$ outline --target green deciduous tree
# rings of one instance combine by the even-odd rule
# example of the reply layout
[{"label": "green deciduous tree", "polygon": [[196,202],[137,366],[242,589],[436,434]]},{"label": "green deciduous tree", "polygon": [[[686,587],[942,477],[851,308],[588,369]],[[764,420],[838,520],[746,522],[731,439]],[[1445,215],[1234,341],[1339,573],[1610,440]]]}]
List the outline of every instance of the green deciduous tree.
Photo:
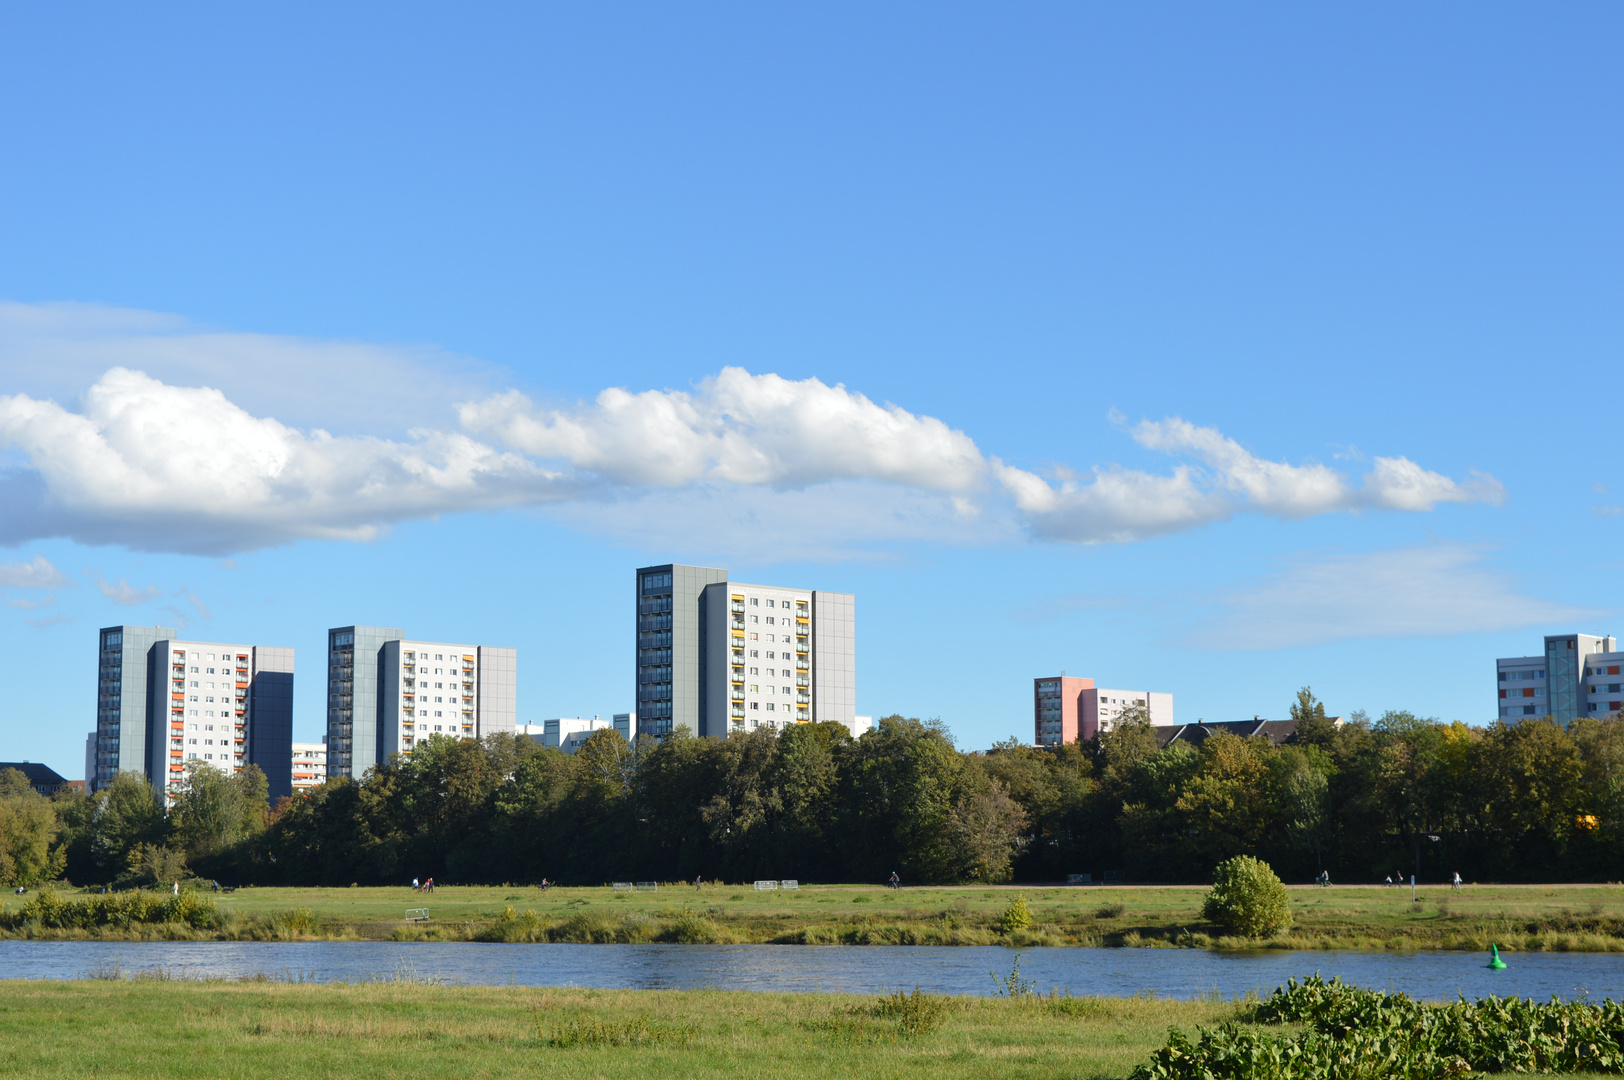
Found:
[{"label": "green deciduous tree", "polygon": [[9,769],[0,774],[0,885],[32,885],[57,878],[62,873],[66,860],[66,852],[55,844],[60,830],[52,803],[32,789],[20,771]]}]

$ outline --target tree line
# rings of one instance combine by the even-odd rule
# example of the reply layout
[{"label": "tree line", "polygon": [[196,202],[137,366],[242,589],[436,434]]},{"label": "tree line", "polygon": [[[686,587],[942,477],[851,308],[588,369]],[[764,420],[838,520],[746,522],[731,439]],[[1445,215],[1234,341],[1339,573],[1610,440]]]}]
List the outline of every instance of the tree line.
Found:
[{"label": "tree line", "polygon": [[1337,881],[1366,882],[1418,872],[1422,881],[1441,881],[1457,870],[1472,881],[1616,880],[1624,850],[1624,719],[1582,719],[1564,727],[1547,720],[1473,728],[1394,711],[1335,724],[1306,687],[1291,710],[1299,728],[1285,746],[1218,732],[1196,748],[1181,740],[1162,747],[1143,715],[1129,714],[1117,729],[1085,744],[1039,749],[1010,740],[983,752],[959,751],[941,723],[891,716],[857,740],[839,724],[808,724],[721,740],[685,734],[629,744],[612,730],[596,732],[572,755],[500,734],[478,742],[437,737],[354,780],[341,777],[267,807],[263,775],[253,768],[231,777],[196,763],[171,809],[138,773],[125,773],[95,796],[63,793],[49,801],[0,776],[0,880],[132,884],[197,875],[227,883],[336,885],[394,883],[428,875],[445,882],[499,882],[795,878],[812,881],[882,881],[894,870],[909,882],[1058,881],[1070,874],[1121,871],[1129,881],[1206,882],[1217,863],[1240,854],[1263,858],[1287,880],[1308,881],[1324,869]]}]

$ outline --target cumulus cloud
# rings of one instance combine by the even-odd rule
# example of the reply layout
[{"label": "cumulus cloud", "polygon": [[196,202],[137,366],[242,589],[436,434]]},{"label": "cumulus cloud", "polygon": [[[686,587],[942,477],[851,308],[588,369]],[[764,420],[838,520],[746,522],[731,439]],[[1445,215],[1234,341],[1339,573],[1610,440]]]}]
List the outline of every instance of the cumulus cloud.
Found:
[{"label": "cumulus cloud", "polygon": [[44,555],[38,555],[28,562],[13,562],[0,564],[0,587],[39,589],[51,589],[65,587],[69,581]]},{"label": "cumulus cloud", "polygon": [[[421,356],[358,345],[207,332],[170,317],[111,309],[0,304],[0,351],[36,386],[47,371],[78,371],[93,359],[126,354],[185,375],[184,383],[124,364],[104,369],[74,407],[39,393],[13,392],[0,399],[0,546],[57,536],[151,550],[223,555],[309,538],[368,540],[397,522],[474,510],[530,506],[584,528],[648,540],[649,521],[659,522],[661,544],[714,541],[719,521],[744,529],[756,557],[811,558],[904,542],[997,543],[1020,537],[1083,543],[1125,542],[1198,528],[1247,512],[1289,519],[1340,511],[1428,511],[1443,503],[1499,502],[1504,492],[1491,476],[1454,480],[1401,457],[1377,457],[1361,477],[1330,466],[1265,460],[1217,430],[1174,417],[1125,428],[1138,444],[1176,459],[1164,473],[1109,465],[1038,472],[986,454],[968,434],[943,421],[817,378],[796,380],[729,367],[687,389],[605,389],[592,400],[543,406],[516,390],[492,392],[428,372],[438,366]],[[331,416],[368,397],[353,372],[368,385],[426,384],[427,400],[382,395],[405,416],[431,417],[381,434],[338,433],[249,408],[224,387],[272,405],[320,397]]]},{"label": "cumulus cloud", "polygon": [[447,512],[544,501],[573,493],[573,485],[515,453],[501,452],[460,433],[418,429],[407,442],[365,437],[337,437],[318,429],[304,433],[270,418],[252,416],[215,389],[170,386],[133,369],[114,368],[89,388],[81,413],[23,395],[0,396],[0,444],[23,452],[29,468],[0,475],[0,493],[15,509],[0,526],[0,544],[43,535],[67,535],[90,542],[117,542],[140,548],[224,554],[304,537],[368,539],[389,523]]},{"label": "cumulus cloud", "polygon": [[1214,598],[1221,613],[1209,620],[1192,635],[1193,644],[1224,650],[1262,650],[1314,645],[1349,639],[1452,635],[1500,631],[1544,624],[1566,624],[1601,614],[1595,611],[1549,602],[1522,594],[1509,577],[1485,563],[1489,553],[1477,546],[1441,542],[1434,545],[1368,553],[1307,554],[1293,558],[1271,577]]},{"label": "cumulus cloud", "polygon": [[463,406],[459,414],[466,430],[495,437],[511,447],[541,458],[562,460],[621,484],[670,488],[703,480],[794,489],[836,479],[868,479],[939,491],[968,492],[980,488],[987,465],[972,439],[937,419],[911,413],[893,404],[878,405],[863,395],[811,378],[797,381],[729,366],[691,391],[662,390],[633,393],[617,388],[605,389],[590,406],[541,411],[516,391]]},{"label": "cumulus cloud", "polygon": [[1357,486],[1349,475],[1322,464],[1298,465],[1261,459],[1213,427],[1199,427],[1177,417],[1161,421],[1143,421],[1131,431],[1135,441],[1152,450],[1193,458],[1199,465],[1180,464],[1164,475],[1111,466],[1094,468],[1090,478],[1082,481],[1068,470],[1057,470],[1053,481],[995,459],[992,471],[1041,538],[1085,543],[1124,542],[1185,530],[1228,519],[1238,513],[1251,512],[1291,520],[1332,512],[1371,509],[1427,512],[1440,503],[1503,502],[1505,490],[1495,478],[1477,472],[1466,484],[1424,469],[1408,459],[1379,457]]}]

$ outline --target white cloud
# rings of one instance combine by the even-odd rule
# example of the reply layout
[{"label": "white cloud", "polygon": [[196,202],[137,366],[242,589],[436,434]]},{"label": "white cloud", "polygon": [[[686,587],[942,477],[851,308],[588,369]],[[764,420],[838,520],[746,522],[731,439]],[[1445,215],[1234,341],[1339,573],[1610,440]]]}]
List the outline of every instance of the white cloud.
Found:
[{"label": "white cloud", "polygon": [[0,564],[0,587],[39,589],[51,589],[65,587],[69,581],[44,555],[38,555],[28,562],[15,562]]},{"label": "white cloud", "polygon": [[99,573],[87,570],[86,574],[92,578],[95,585],[105,598],[123,606],[132,606],[158,598],[162,591],[154,584],[141,588],[131,586],[126,578],[116,583],[110,583]]},{"label": "white cloud", "polygon": [[938,491],[963,492],[980,488],[987,465],[972,439],[935,418],[915,415],[895,405],[878,405],[863,395],[813,378],[797,381],[729,366],[691,392],[668,390],[633,393],[616,387],[601,392],[594,403],[561,410],[538,410],[516,391],[461,407],[460,416],[466,430],[495,436],[511,447],[541,458],[561,460],[622,485],[672,487],[703,481],[796,488],[838,479],[869,479]]},{"label": "white cloud", "polygon": [[1545,601],[1519,593],[1510,578],[1483,563],[1487,553],[1479,547],[1443,542],[1435,545],[1370,553],[1298,556],[1267,580],[1217,597],[1222,612],[1202,625],[1193,636],[1194,643],[1219,650],[1266,650],[1360,638],[1431,637],[1498,631],[1591,618],[1599,612]]},{"label": "white cloud", "polygon": [[419,429],[408,442],[300,431],[268,418],[254,417],[214,389],[172,387],[137,371],[115,367],[86,393],[82,413],[22,395],[0,396],[0,444],[22,451],[30,468],[0,475],[0,491],[16,509],[0,527],[0,544],[43,535],[69,535],[86,542],[119,542],[135,548],[225,553],[310,537],[366,539],[396,521],[493,506],[540,502],[574,493],[574,486],[516,454],[500,452],[461,434]]},{"label": "white cloud", "polygon": [[[536,505],[579,527],[649,540],[652,521],[665,547],[688,538],[714,540],[719,522],[750,523],[745,556],[815,558],[895,543],[997,544],[1020,536],[1080,543],[1125,542],[1198,528],[1246,512],[1291,519],[1337,511],[1430,510],[1444,502],[1499,501],[1504,494],[1492,476],[1456,481],[1400,457],[1379,457],[1361,478],[1318,463],[1297,465],[1260,458],[1217,430],[1175,418],[1142,422],[1130,432],[1137,443],[1178,458],[1164,474],[1113,465],[1034,472],[984,454],[969,435],[947,423],[815,378],[796,380],[729,367],[689,389],[605,389],[589,402],[543,407],[515,389],[493,394],[493,370],[433,351],[214,331],[168,315],[86,305],[0,305],[0,345],[11,393],[0,400],[0,546],[57,536],[142,549],[225,555],[305,538],[367,540],[397,522],[481,509]],[[75,408],[59,403],[91,366],[99,373]]]},{"label": "white cloud", "polygon": [[1291,520],[1337,511],[1372,509],[1429,511],[1442,502],[1503,502],[1504,489],[1495,478],[1477,472],[1465,485],[1402,458],[1379,457],[1357,487],[1349,476],[1325,465],[1294,465],[1259,458],[1217,430],[1172,418],[1157,422],[1143,421],[1133,429],[1133,439],[1150,449],[1193,457],[1200,466],[1178,465],[1166,476],[1115,467],[1096,467],[1086,483],[1065,470],[1056,470],[1055,482],[995,460],[993,473],[1028,519],[1035,534],[1043,538],[1083,543],[1124,542],[1182,531],[1223,520],[1245,511]]}]

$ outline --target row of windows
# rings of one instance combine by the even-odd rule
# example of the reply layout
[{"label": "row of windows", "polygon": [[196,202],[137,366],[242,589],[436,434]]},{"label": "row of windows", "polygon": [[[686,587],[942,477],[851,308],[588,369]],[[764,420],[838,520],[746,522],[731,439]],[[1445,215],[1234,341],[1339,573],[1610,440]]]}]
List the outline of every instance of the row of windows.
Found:
[{"label": "row of windows", "polygon": [[1620,665],[1609,665],[1605,667],[1598,665],[1593,668],[1587,666],[1584,670],[1585,676],[1596,675],[1616,675],[1620,673]]},{"label": "row of windows", "polygon": [[[787,678],[793,677],[790,669],[782,669],[782,677]],[[770,677],[778,673],[775,669],[768,668],[766,674]],[[755,667],[750,667],[750,674],[755,675],[759,674],[759,670]]]},{"label": "row of windows", "polygon": [[[781,690],[782,695],[788,695],[792,692],[792,688],[788,686],[784,686]],[[749,691],[753,693],[760,692],[758,689],[758,684],[749,684]],[[773,686],[769,685],[766,688],[765,693],[772,694],[774,691]]]},{"label": "row of windows", "polygon": [[1546,672],[1542,670],[1512,671],[1499,671],[1499,681],[1522,681],[1546,678]]},{"label": "row of windows", "polygon": [[1543,686],[1539,688],[1530,688],[1519,691],[1514,690],[1510,691],[1504,690],[1499,690],[1499,696],[1504,699],[1509,694],[1514,697],[1519,696],[1527,698],[1544,698],[1546,695],[1546,690]]},{"label": "row of windows", "polygon": [[[791,605],[791,601],[785,600],[776,605],[787,610]],[[775,607],[775,602],[772,598],[765,601],[765,606],[769,608]],[[752,597],[749,601],[751,606],[759,606],[759,602],[757,598]],[[800,608],[807,608],[807,601],[796,601]]]}]

